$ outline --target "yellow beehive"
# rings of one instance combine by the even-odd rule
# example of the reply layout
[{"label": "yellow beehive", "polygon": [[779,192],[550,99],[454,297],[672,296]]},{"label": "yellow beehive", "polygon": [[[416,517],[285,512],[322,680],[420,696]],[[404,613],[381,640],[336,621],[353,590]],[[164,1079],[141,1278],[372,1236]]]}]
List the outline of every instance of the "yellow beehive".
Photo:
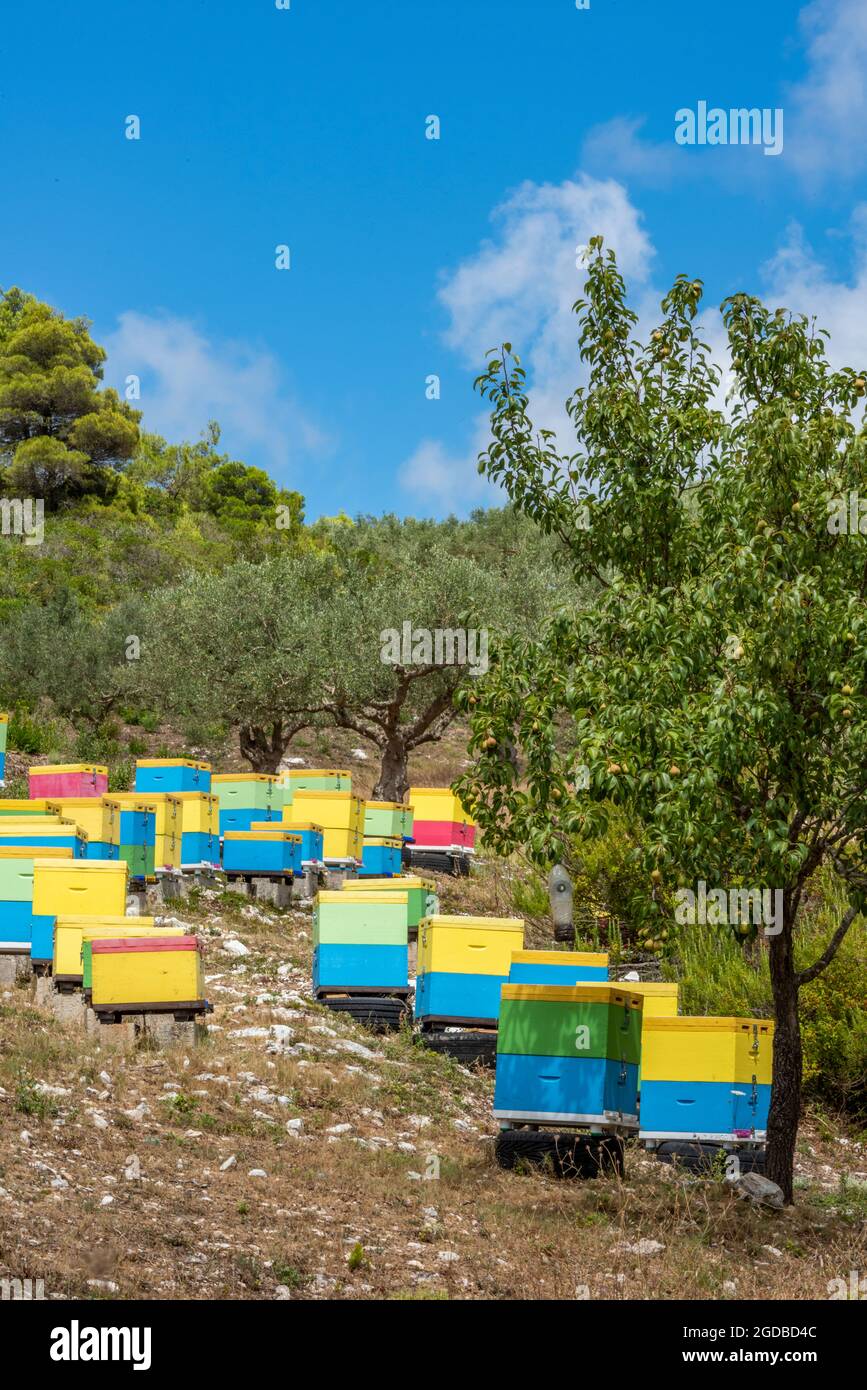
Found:
[{"label": "yellow beehive", "polygon": [[92,951],[92,1004],[94,1008],[139,1011],[169,1006],[199,1008],[204,1002],[204,979],[201,950],[197,938],[176,935],[160,939],[146,938],[107,939],[94,941]]},{"label": "yellow beehive", "polygon": [[643,996],[643,1019],[650,1017],[676,1017],[678,1013],[678,1003],[679,987],[677,983],[663,982],[629,982],[620,982],[631,991]]},{"label": "yellow beehive", "polygon": [[772,1046],[774,1026],[771,1021],[722,1017],[649,1017],[643,1029],[642,1054],[642,1081],[675,1080],[686,1082],[721,1082],[748,1085],[754,1076],[758,1085],[770,1084],[772,1079]]},{"label": "yellow beehive", "polygon": [[155,839],[155,856],[154,861],[155,871],[170,869],[179,869],[181,864],[181,831],[169,833],[157,833]]},{"label": "yellow beehive", "polygon": [[56,917],[54,932],[54,949],[52,965],[53,976],[60,982],[79,982],[82,975],[82,948],[85,939],[111,938],[114,933],[121,936],[129,930],[142,928],[144,936],[153,931],[176,934],[176,928],[156,928],[153,917],[129,917],[124,915],[95,917],[83,915],[70,915]]},{"label": "yellow beehive", "polygon": [[424,918],[419,925],[419,936],[417,970],[419,975],[428,972],[442,972],[498,975],[508,978],[513,953],[523,948],[524,923],[522,919],[435,915]]},{"label": "yellow beehive", "polygon": [[34,878],[33,911],[35,915],[64,916],[72,915],[107,916],[123,916],[126,904],[128,867],[124,861],[96,861],[74,860],[70,863],[42,857],[34,860]]},{"label": "yellow beehive", "polygon": [[46,813],[48,798],[0,798],[0,817],[4,818],[10,814],[19,813],[23,816],[28,817],[36,813]]}]

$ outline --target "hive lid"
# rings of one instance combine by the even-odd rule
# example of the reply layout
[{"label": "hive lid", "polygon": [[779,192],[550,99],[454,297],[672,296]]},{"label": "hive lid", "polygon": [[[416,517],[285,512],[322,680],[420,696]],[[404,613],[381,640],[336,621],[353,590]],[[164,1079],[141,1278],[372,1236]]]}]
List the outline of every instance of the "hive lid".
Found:
[{"label": "hive lid", "polygon": [[[265,830],[252,829],[248,831],[226,831],[223,835],[223,840],[246,840],[257,841],[268,840],[302,844],[302,837],[298,834],[293,832],[273,829]],[[266,823],[272,825],[275,823]]]},{"label": "hive lid", "polygon": [[155,925],[155,919],[151,917],[135,917],[123,915],[108,915],[89,913],[91,914],[58,914],[55,919],[55,924],[60,926],[77,927],[98,927],[105,925],[110,927],[117,926],[135,925],[150,926]]},{"label": "hive lid", "polygon": [[115,938],[97,939],[92,942],[93,955],[163,952],[197,951],[201,949],[197,936],[177,936],[175,937]]},{"label": "hive lid", "polygon": [[339,903],[344,904],[348,901],[362,901],[366,904],[374,903],[391,904],[402,901],[405,905],[408,900],[407,893],[403,891],[395,892],[371,892],[365,891],[354,893],[341,890],[321,890],[317,895],[317,901],[324,903]]},{"label": "hive lid", "polygon": [[108,766],[81,764],[61,764],[59,765],[44,765],[32,766],[29,770],[30,775],[41,775],[75,773],[83,772],[100,774],[108,776]]},{"label": "hive lid", "polygon": [[177,801],[186,802],[195,801],[199,802],[210,801],[215,802],[219,799],[211,792],[186,792],[177,791],[165,793],[167,801]]},{"label": "hive lid", "polygon": [[345,777],[350,778],[351,774],[349,770],[333,769],[288,769],[278,774],[288,781],[294,777],[317,777],[328,776]]},{"label": "hive lid", "polygon": [[171,757],[160,759],[139,759],[136,763],[136,768],[147,767],[185,767],[211,771],[211,763],[194,760]]},{"label": "hive lid", "polygon": [[146,809],[153,809],[166,801],[169,793],[145,792],[109,793],[103,795],[101,799],[103,805],[108,806],[118,805],[125,807],[132,805]]},{"label": "hive lid", "polygon": [[493,918],[464,915],[453,915],[435,914],[423,919],[421,925],[442,928],[471,928],[483,930],[514,930],[523,932],[525,924],[523,919],[509,918]]},{"label": "hive lid", "polygon": [[607,953],[566,951],[562,952],[554,951],[519,950],[512,953],[512,963],[545,964],[568,966],[584,966],[607,967],[609,958]]},{"label": "hive lid", "polygon": [[675,982],[657,982],[616,981],[614,982],[635,992],[639,992],[645,996],[668,997],[676,997],[680,986]]},{"label": "hive lid", "polygon": [[399,848],[403,845],[401,837],[379,837],[365,836],[363,842],[365,846],[371,845],[376,846],[387,846],[393,848]]},{"label": "hive lid", "polygon": [[775,1022],[764,1019],[748,1019],[731,1017],[699,1016],[682,1016],[667,1018],[647,1018],[644,1026],[660,1032],[738,1032],[751,1033],[754,1027],[758,1027],[759,1031],[772,1034]]},{"label": "hive lid", "polygon": [[276,775],[268,774],[246,773],[225,773],[212,775],[211,782],[216,783],[242,782],[246,783],[253,782],[275,783],[279,780]]},{"label": "hive lid", "polygon": [[437,888],[434,880],[412,875],[401,875],[389,878],[375,877],[346,880],[343,885],[343,891],[386,891],[390,889],[396,891],[423,888],[429,891],[433,891]]},{"label": "hive lid", "polygon": [[408,811],[412,809],[408,803],[399,803],[392,801],[381,801],[367,800],[366,805],[368,809]]},{"label": "hive lid", "polygon": [[345,801],[355,801],[361,804],[362,799],[349,790],[321,789],[298,788],[294,794],[296,802],[298,798]]},{"label": "hive lid", "polygon": [[551,1002],[573,1003],[592,1002],[626,1006],[638,1010],[643,1008],[642,995],[637,995],[622,987],[605,982],[593,983],[587,982],[571,986],[508,984],[502,985],[502,1000],[546,1003]]},{"label": "hive lid", "polygon": [[105,860],[92,860],[74,859],[71,864],[58,864],[55,860],[41,855],[34,859],[35,866],[48,870],[53,868],[65,871],[72,869],[78,872],[127,875],[128,866],[124,860],[109,861]]},{"label": "hive lid", "polygon": [[284,824],[290,826],[293,832],[302,831],[310,831],[319,833],[323,833],[324,827],[317,824],[309,823],[281,822]]},{"label": "hive lid", "polygon": [[72,860],[74,852],[71,847],[61,846],[54,847],[48,846],[6,846],[0,845],[0,859],[32,858],[34,862],[38,859],[61,858]]}]

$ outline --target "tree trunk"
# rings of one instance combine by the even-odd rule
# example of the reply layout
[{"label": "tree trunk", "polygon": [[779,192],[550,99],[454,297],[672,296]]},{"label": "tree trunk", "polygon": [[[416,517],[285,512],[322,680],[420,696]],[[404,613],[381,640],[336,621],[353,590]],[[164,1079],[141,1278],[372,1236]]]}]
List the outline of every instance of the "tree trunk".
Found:
[{"label": "tree trunk", "polygon": [[261,726],[241,726],[239,733],[240,753],[249,763],[255,773],[275,773],[283,756],[287,741],[285,737],[282,722],[278,720],[273,723],[269,730]]},{"label": "tree trunk", "polygon": [[402,738],[398,736],[391,736],[383,747],[381,766],[378,780],[372,794],[372,800],[401,802],[405,800],[409,790],[408,773],[408,751]]},{"label": "tree trunk", "polygon": [[801,1101],[802,1075],[802,1046],[798,1011],[799,985],[794,963],[793,944],[793,924],[787,904],[782,933],[771,938],[769,962],[775,1013],[772,1096],[767,1129],[767,1176],[781,1188],[787,1204],[793,1202],[793,1168]]}]

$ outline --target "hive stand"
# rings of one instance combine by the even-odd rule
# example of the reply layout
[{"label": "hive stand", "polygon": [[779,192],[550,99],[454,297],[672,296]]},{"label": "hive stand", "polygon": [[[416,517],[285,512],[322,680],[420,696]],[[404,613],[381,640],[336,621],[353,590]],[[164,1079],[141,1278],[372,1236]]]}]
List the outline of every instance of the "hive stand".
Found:
[{"label": "hive stand", "polygon": [[346,1015],[373,1032],[397,1031],[403,1022],[410,1019],[408,990],[381,991],[374,989],[357,988],[349,989],[335,987],[331,990],[319,990],[316,995],[317,1002],[335,1012]]},{"label": "hive stand", "polygon": [[481,1066],[492,1067],[496,1066],[497,1040],[497,1028],[488,1026],[481,1020],[476,1027],[473,1020],[461,1019],[462,1028],[450,1027],[444,1023],[423,1022],[417,1035],[419,1043],[430,1050],[450,1056],[455,1060],[467,1064],[474,1062]]},{"label": "hive stand", "polygon": [[14,986],[22,981],[26,981],[31,976],[31,967],[29,947],[18,950],[7,947],[0,952],[0,986]]}]

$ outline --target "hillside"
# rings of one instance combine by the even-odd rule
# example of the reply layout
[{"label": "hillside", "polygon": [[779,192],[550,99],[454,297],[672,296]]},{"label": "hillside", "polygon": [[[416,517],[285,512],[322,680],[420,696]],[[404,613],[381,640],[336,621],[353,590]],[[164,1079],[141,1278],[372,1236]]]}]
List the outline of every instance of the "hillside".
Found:
[{"label": "hillside", "polygon": [[[864,1267],[867,1150],[815,1114],[808,1117],[798,1145],[798,1205],[782,1212],[759,1211],[738,1200],[724,1183],[684,1176],[630,1148],[625,1181],[565,1182],[501,1172],[492,1160],[491,1078],[419,1049],[407,1034],[383,1039],[351,1025],[310,1001],[310,910],[269,911],[229,893],[204,890],[183,903],[177,919],[205,937],[208,993],[215,1007],[205,1042],[194,1048],[124,1050],[63,1028],[22,989],[6,990],[0,1001],[0,1276],[43,1278],[48,1297],[230,1299],[328,1298],[823,1298],[827,1280]],[[455,910],[462,888],[454,879],[439,884],[446,910]]]}]

